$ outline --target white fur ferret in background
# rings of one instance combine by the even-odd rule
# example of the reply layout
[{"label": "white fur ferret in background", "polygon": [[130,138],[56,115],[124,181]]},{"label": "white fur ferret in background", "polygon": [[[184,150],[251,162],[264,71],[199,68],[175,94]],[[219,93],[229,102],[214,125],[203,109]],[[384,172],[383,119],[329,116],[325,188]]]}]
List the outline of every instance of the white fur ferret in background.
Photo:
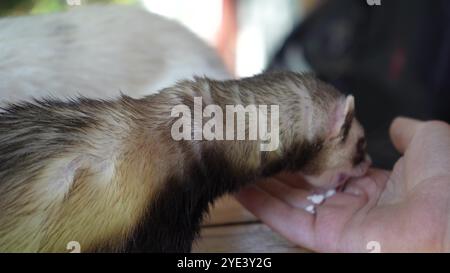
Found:
[{"label": "white fur ferret in background", "polygon": [[122,93],[135,98],[153,93],[182,79],[188,79],[194,76],[206,76],[216,79],[226,79],[231,77],[216,52],[199,38],[178,23],[146,11],[138,7],[112,5],[112,6],[93,5],[77,7],[65,12],[30,16],[6,17],[0,19],[0,98],[2,103],[43,97],[72,98],[79,96],[106,99],[116,97]]}]

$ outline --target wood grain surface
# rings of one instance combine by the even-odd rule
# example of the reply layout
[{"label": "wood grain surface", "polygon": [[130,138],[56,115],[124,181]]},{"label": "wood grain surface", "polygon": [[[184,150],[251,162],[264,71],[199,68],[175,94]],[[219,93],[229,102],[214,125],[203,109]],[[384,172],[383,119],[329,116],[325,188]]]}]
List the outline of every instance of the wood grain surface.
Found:
[{"label": "wood grain surface", "polygon": [[201,232],[200,238],[193,244],[193,252],[219,252],[223,253],[230,252],[260,252],[267,253],[280,252],[284,253],[289,252],[309,252],[308,250],[296,246],[285,239],[273,231],[267,226],[259,221],[249,212],[238,203],[233,197],[225,196],[216,202],[212,208],[208,219],[205,219]]}]

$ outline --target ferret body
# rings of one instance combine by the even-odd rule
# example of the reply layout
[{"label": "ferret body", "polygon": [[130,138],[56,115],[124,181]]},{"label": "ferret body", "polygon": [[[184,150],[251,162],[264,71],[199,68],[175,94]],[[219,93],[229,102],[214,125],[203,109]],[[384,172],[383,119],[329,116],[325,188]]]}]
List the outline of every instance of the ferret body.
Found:
[{"label": "ferret body", "polygon": [[64,12],[39,15],[0,18],[0,88],[1,103],[17,101],[51,96],[60,99],[73,98],[79,96],[102,99],[119,97],[121,93],[135,98],[139,98],[168,86],[175,84],[177,80],[189,79],[196,75],[222,80],[231,78],[217,54],[204,42],[178,23],[151,13],[136,7],[118,6],[87,5],[73,8]]},{"label": "ferret body", "polygon": [[[353,115],[353,100],[312,76],[293,73],[273,73],[239,80],[217,81],[201,78],[181,82],[156,94],[139,99],[124,96],[113,100],[95,100],[83,98],[70,101],[43,100],[10,105],[0,113],[0,252],[63,252],[70,241],[79,242],[82,252],[105,251],[133,251],[188,252],[210,204],[219,196],[237,191],[240,187],[281,171],[300,172],[311,177],[326,177],[329,184],[315,184],[315,186],[332,187],[343,181],[334,181],[335,177],[362,175],[365,167],[364,132]],[[171,115],[173,107],[180,104],[193,108],[194,97],[201,97],[204,105],[279,105],[280,146],[272,151],[260,151],[260,141],[240,140],[174,140],[171,135],[171,128],[178,118]]]}]

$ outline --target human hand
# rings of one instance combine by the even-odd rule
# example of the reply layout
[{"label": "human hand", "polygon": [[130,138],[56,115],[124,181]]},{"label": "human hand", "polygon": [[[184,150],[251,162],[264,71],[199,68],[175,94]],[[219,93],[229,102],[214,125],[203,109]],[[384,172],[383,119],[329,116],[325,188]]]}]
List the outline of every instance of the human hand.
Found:
[{"label": "human hand", "polygon": [[266,180],[243,189],[237,196],[240,203],[273,229],[294,243],[315,251],[330,252],[369,252],[368,243],[372,241],[379,243],[381,252],[426,251],[450,251],[450,127],[447,123],[435,121],[423,122],[405,118],[396,118],[391,126],[390,133],[394,145],[403,156],[396,162],[392,172],[371,168],[366,176],[351,180],[343,192],[339,192],[317,207],[315,214],[307,213],[304,208],[311,204],[306,198],[312,192],[299,187],[302,178],[287,174]]}]

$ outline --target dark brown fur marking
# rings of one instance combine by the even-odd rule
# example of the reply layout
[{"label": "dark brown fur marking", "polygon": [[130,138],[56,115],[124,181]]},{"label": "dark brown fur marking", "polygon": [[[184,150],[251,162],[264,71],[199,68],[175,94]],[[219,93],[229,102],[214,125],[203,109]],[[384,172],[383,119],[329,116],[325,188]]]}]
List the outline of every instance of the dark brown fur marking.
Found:
[{"label": "dark brown fur marking", "polygon": [[234,193],[244,186],[262,178],[271,176],[283,171],[297,171],[314,158],[321,146],[320,142],[315,143],[302,143],[286,153],[286,156],[274,162],[263,162],[260,168],[255,171],[250,171],[245,168],[232,167],[219,150],[210,149],[203,152],[201,162],[195,162],[179,175],[175,175],[168,179],[166,186],[158,196],[154,203],[149,206],[145,219],[137,229],[127,246],[126,251],[139,252],[147,251],[154,252],[190,252],[192,241],[197,237],[202,219],[208,212],[209,205],[213,203],[216,198],[226,193]]}]

